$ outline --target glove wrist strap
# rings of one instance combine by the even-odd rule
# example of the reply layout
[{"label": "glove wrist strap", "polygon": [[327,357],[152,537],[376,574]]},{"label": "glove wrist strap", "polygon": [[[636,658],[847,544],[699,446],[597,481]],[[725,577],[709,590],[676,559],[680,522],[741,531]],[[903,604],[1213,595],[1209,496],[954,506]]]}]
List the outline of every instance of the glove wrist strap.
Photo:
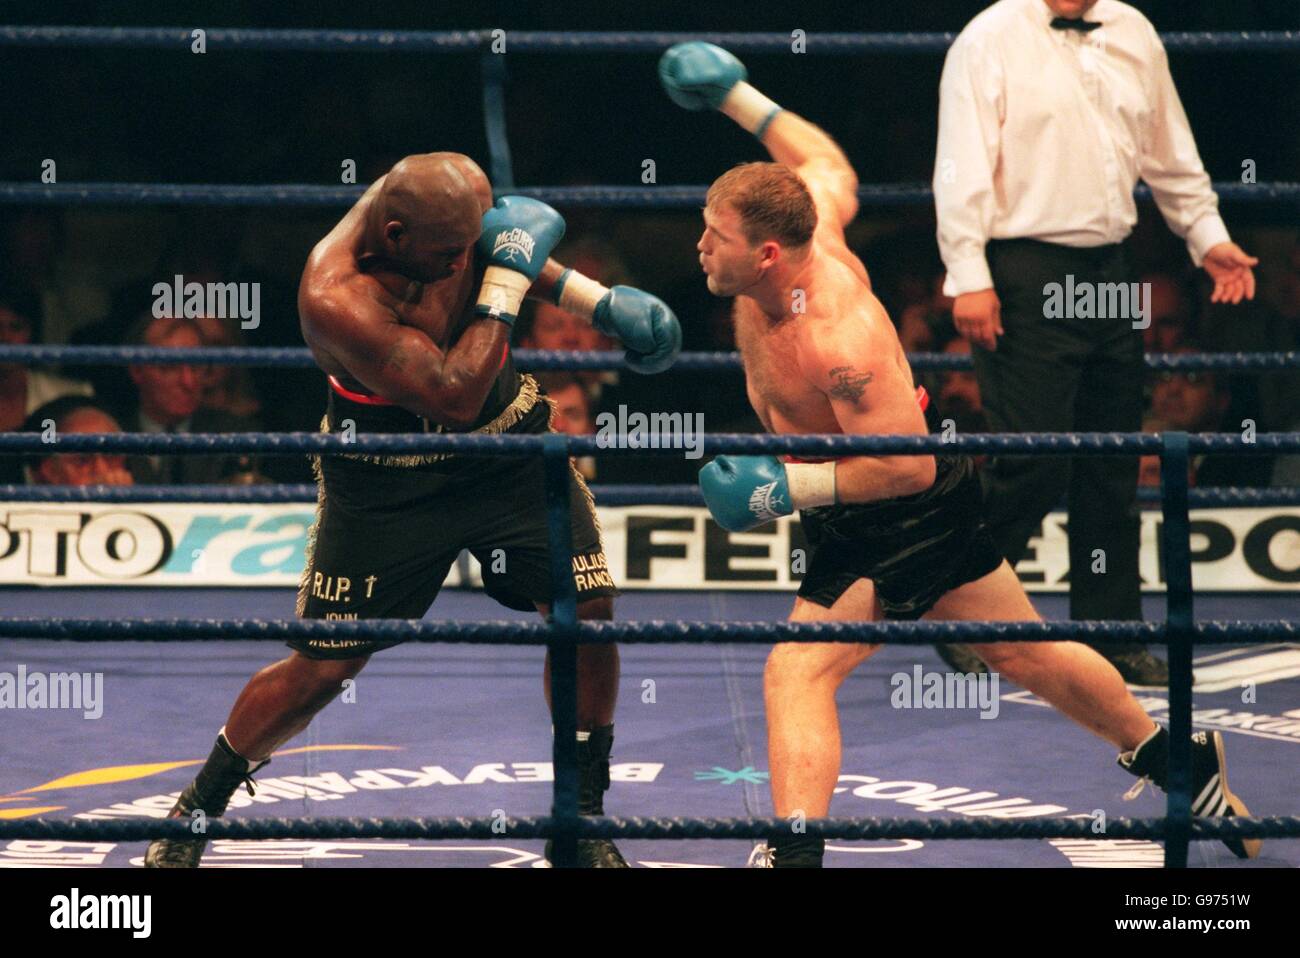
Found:
[{"label": "glove wrist strap", "polygon": [[568,267],[564,271],[556,284],[553,295],[556,305],[567,312],[590,321],[599,302],[610,292],[609,288]]},{"label": "glove wrist strap", "polygon": [[835,474],[836,462],[810,464],[787,463],[785,467],[792,506],[797,510],[818,506],[834,505],[837,501]]},{"label": "glove wrist strap", "polygon": [[514,270],[496,266],[488,266],[485,271],[475,310],[478,315],[501,320],[509,326],[513,326],[524,297],[533,281],[527,276]]},{"label": "glove wrist strap", "polygon": [[729,91],[720,108],[722,112],[760,140],[781,107],[746,81],[740,81]]}]

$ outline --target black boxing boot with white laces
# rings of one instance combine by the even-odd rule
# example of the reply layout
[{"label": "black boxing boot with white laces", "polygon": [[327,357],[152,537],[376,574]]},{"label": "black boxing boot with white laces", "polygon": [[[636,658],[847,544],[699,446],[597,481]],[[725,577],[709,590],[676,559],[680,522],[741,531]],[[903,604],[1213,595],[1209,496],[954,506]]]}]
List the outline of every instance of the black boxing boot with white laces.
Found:
[{"label": "black boxing boot with white laces", "polygon": [[[1196,731],[1192,736],[1192,756],[1191,811],[1194,816],[1210,818],[1251,815],[1244,802],[1228,788],[1224,742],[1221,732]],[[1167,790],[1169,744],[1168,731],[1161,725],[1156,730],[1133,750],[1118,755],[1118,764],[1140,779],[1124,796],[1126,800],[1137,798],[1148,779],[1163,790]],[[1237,858],[1250,859],[1258,856],[1262,845],[1262,839],[1241,839],[1229,838],[1222,841]]]},{"label": "black boxing boot with white laces", "polygon": [[[252,775],[269,763],[269,759],[258,763],[251,762],[236,752],[226,739],[223,727],[210,755],[194,781],[183,791],[167,818],[192,818],[199,810],[208,818],[220,817],[225,811],[231,797],[242,783],[250,795],[254,794]],[[192,839],[158,839],[149,844],[144,860],[145,868],[197,868],[207,843],[207,837]]]},{"label": "black boxing boot with white laces", "polygon": [[[577,746],[578,782],[578,812],[584,816],[604,816],[603,795],[610,786],[610,757],[613,739],[613,725],[606,725],[585,733],[580,731]],[[577,868],[626,868],[630,867],[611,839],[579,839],[577,843]],[[553,842],[548,840],[545,847],[544,855],[547,862],[553,862]]]}]

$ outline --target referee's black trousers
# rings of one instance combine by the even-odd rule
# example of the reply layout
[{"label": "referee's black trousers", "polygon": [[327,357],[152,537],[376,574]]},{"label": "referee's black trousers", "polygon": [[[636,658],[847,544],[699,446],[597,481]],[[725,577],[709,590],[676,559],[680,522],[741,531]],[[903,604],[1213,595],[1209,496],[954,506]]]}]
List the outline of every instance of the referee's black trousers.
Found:
[{"label": "referee's black trousers", "polygon": [[[993,432],[1140,431],[1143,407],[1143,337],[1130,310],[1100,307],[1103,311],[1126,314],[1101,318],[1052,318],[1045,317],[1046,286],[1061,283],[1063,302],[1071,275],[1074,283],[1129,283],[1134,280],[1125,248],[1119,244],[1083,250],[1030,240],[990,241],[987,256],[999,300],[1004,333],[994,352],[974,347],[974,366],[989,427]],[[989,525],[994,538],[1013,565],[1025,555],[1029,539],[1037,534],[1045,515],[1065,497],[1069,512],[1070,607],[1072,619],[1141,619],[1138,557],[1140,520],[1136,505],[1137,456],[997,457],[984,475]]]}]

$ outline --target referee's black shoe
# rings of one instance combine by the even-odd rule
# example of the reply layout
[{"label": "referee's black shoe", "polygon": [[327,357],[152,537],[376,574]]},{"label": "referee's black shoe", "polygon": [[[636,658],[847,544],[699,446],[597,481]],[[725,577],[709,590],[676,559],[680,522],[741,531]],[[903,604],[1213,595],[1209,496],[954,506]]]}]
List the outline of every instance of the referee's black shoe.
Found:
[{"label": "referee's black shoe", "polygon": [[1167,688],[1170,676],[1167,663],[1141,646],[1117,646],[1098,644],[1095,649],[1114,666],[1127,684],[1140,687]]}]

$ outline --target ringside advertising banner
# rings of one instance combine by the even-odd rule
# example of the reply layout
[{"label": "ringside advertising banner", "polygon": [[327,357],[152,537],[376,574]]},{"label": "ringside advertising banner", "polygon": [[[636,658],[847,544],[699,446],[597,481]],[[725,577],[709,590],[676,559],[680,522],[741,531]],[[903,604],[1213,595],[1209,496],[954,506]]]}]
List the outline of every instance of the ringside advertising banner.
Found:
[{"label": "ringside advertising banner", "polygon": [[[296,586],[305,563],[305,551],[314,508],[312,504],[256,505],[0,503],[0,585],[89,586]],[[599,514],[611,575],[623,589],[690,589],[779,590],[796,588],[810,557],[797,518],[786,518],[748,533],[728,533],[713,522],[704,508],[663,506],[601,507]],[[1195,509],[1191,518],[1194,581],[1197,591],[1293,591],[1300,582],[1300,509],[1291,508]],[[1064,512],[1049,515],[1017,570],[1029,591],[1060,592],[1068,589],[1068,555]],[[1144,513],[1140,567],[1145,591],[1163,591],[1159,512]],[[451,571],[447,585],[480,584],[478,565],[467,556]]]}]

